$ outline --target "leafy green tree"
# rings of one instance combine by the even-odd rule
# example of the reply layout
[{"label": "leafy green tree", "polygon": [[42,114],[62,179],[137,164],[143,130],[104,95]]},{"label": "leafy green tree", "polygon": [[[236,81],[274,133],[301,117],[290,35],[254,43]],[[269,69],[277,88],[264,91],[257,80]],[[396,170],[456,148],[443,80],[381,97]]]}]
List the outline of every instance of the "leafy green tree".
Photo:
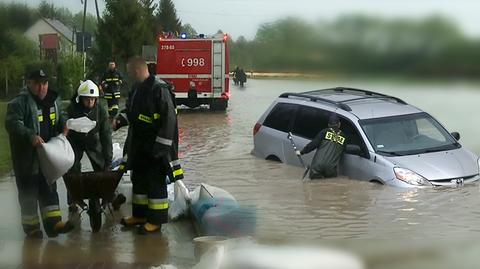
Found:
[{"label": "leafy green tree", "polygon": [[188,24],[183,24],[181,27],[181,33],[185,33],[190,37],[194,37],[198,35],[197,31],[193,28],[193,26],[187,23]]},{"label": "leafy green tree", "polygon": [[421,20],[397,19],[389,19],[360,15],[342,16],[331,22],[321,21],[313,25],[294,18],[286,18],[261,25],[254,39],[249,41],[241,37],[231,44],[231,65],[247,66],[251,65],[253,69],[263,71],[281,71],[343,73],[386,75],[431,76],[449,77],[454,76],[467,76],[472,77],[480,75],[480,65],[475,63],[480,56],[479,44],[480,40],[471,38],[462,33],[454,22],[442,16],[431,16]]},{"label": "leafy green tree", "polygon": [[14,3],[7,4],[9,5],[0,4],[0,21],[4,20],[7,23],[4,25],[9,27],[0,29],[0,30],[5,30],[10,28],[14,28],[20,31],[24,31],[28,29],[32,25],[33,25],[38,18],[38,13],[24,4]]},{"label": "leafy green tree", "polygon": [[175,7],[172,0],[161,0],[157,11],[156,18],[157,23],[159,26],[159,32],[166,32],[181,33],[181,21],[177,16]]},{"label": "leafy green tree", "polygon": [[80,80],[83,80],[83,63],[81,55],[77,54],[68,54],[66,55],[62,55],[61,60],[57,67],[57,79],[58,91],[63,99],[70,99],[74,94],[79,84]]},{"label": "leafy green tree", "polygon": [[[89,33],[93,34],[96,32],[97,24],[97,17],[89,13],[86,14],[85,23],[85,31]],[[77,29],[75,30],[80,32],[82,28],[83,18],[83,11],[82,11],[75,14],[72,19],[72,24],[68,26]]]},{"label": "leafy green tree", "polygon": [[244,69],[244,70],[248,70],[252,69],[253,59],[251,55],[253,47],[251,43],[243,36],[240,36],[236,41],[232,41],[227,43],[230,47],[229,46],[230,52],[230,62],[232,63],[229,70],[233,70],[237,66]]},{"label": "leafy green tree", "polygon": [[144,19],[148,29],[148,32],[145,33],[145,37],[144,44],[155,44],[155,42],[157,34],[157,28],[155,14],[154,14],[156,9],[157,9],[158,4],[156,4],[154,0],[140,0],[141,5],[144,9]]},{"label": "leafy green tree", "polygon": [[146,23],[145,7],[138,0],[106,0],[106,7],[97,28],[96,39],[96,43],[92,51],[93,61],[93,67],[94,72],[100,73],[104,71],[109,60],[114,59],[118,62],[118,66],[122,69],[122,63],[126,63],[127,59],[135,55],[140,55],[142,46],[146,40],[150,39],[152,34],[150,28]]},{"label": "leafy green tree", "polygon": [[48,2],[44,0],[39,4],[38,9],[38,11],[41,17],[51,19],[55,19],[57,16],[57,10],[54,4],[52,3],[48,3]]},{"label": "leafy green tree", "polygon": [[68,9],[63,7],[61,8],[56,8],[55,10],[55,14],[54,19],[56,19],[60,21],[64,24],[71,27],[73,24],[73,15],[71,11]]}]

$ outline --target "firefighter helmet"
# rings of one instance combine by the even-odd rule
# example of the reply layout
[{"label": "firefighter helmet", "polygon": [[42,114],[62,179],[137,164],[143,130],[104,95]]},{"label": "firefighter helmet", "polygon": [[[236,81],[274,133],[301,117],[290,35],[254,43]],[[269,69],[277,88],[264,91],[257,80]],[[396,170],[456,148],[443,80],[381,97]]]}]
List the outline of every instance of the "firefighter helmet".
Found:
[{"label": "firefighter helmet", "polygon": [[98,87],[95,83],[90,80],[85,80],[87,81],[82,82],[78,88],[77,93],[76,102],[79,103],[80,96],[91,97],[99,97],[99,91]]}]

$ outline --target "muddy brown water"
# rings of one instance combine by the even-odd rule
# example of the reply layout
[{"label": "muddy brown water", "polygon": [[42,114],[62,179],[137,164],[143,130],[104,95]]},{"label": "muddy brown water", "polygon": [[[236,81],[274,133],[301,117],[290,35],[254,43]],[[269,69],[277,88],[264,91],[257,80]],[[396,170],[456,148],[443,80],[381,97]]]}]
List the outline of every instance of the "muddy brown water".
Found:
[{"label": "muddy brown water", "polygon": [[[242,205],[254,207],[257,213],[256,239],[267,242],[283,242],[288,241],[335,244],[360,255],[365,259],[369,267],[384,268],[400,268],[407,262],[400,253],[410,253],[413,245],[418,246],[420,255],[409,255],[412,264],[420,265],[426,259],[430,262],[447,259],[457,265],[479,262],[476,255],[466,255],[480,249],[478,243],[466,240],[480,237],[480,193],[478,184],[461,188],[431,189],[400,189],[343,178],[306,182],[300,181],[303,169],[256,158],[249,153],[253,149],[252,130],[255,122],[276,97],[283,92],[290,91],[298,92],[342,85],[368,89],[394,95],[432,114],[451,131],[460,131],[462,145],[480,154],[480,125],[476,117],[480,95],[479,84],[464,82],[423,82],[350,80],[332,81],[252,80],[243,88],[231,85],[232,99],[226,112],[214,113],[205,108],[179,110],[179,122],[181,142],[180,149],[186,177],[185,183],[191,189],[203,182],[230,191]],[[36,245],[23,242],[18,213],[15,187],[11,180],[0,184],[0,211],[5,216],[0,219],[0,265],[16,267],[23,261],[49,262],[53,264],[107,265],[148,267],[165,263],[170,263],[186,268],[194,264],[192,239],[196,236],[189,221],[166,225],[162,236],[140,237],[132,231],[125,231],[116,223],[121,216],[129,213],[127,208],[109,218],[99,234],[91,234],[87,215],[83,213],[77,223],[80,227],[71,234]],[[126,132],[122,130],[114,134],[114,141],[123,143]],[[65,207],[65,195],[61,191],[61,201]],[[384,247],[392,246],[392,242],[396,242],[399,249]],[[455,243],[437,244],[446,239]]]}]

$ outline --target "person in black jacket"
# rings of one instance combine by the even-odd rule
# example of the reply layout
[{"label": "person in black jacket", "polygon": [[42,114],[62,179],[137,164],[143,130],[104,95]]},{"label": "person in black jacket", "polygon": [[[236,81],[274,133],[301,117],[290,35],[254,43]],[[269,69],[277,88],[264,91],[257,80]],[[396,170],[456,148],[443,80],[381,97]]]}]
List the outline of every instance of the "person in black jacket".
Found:
[{"label": "person in black jacket", "polygon": [[110,61],[107,70],[102,77],[100,84],[104,94],[104,98],[107,100],[108,108],[108,112],[111,118],[116,116],[118,112],[119,108],[119,102],[121,95],[120,87],[123,83],[123,77],[121,73],[116,69],[116,65],[114,61]]},{"label": "person in black jacket", "polygon": [[173,181],[183,178],[183,171],[180,165],[177,152],[178,144],[178,131],[175,100],[169,84],[149,74],[146,61],[139,57],[134,57],[128,62],[127,69],[130,75],[135,81],[126,103],[126,107],[112,122],[114,130],[129,124],[127,140],[125,145],[127,164],[127,169],[132,170],[131,178],[133,186],[132,209],[132,217],[122,219],[121,223],[125,226],[140,226],[138,231],[141,235],[161,231],[161,224],[168,222],[168,200],[166,180],[167,174]]},{"label": "person in black jacket", "polygon": [[300,151],[295,151],[298,156],[306,154],[316,149],[316,152],[310,166],[310,173],[309,175],[310,179],[328,178],[337,176],[337,167],[346,144],[346,138],[344,134],[340,129],[341,125],[339,118],[336,114],[332,114],[329,118],[329,127],[320,131],[313,140]]}]

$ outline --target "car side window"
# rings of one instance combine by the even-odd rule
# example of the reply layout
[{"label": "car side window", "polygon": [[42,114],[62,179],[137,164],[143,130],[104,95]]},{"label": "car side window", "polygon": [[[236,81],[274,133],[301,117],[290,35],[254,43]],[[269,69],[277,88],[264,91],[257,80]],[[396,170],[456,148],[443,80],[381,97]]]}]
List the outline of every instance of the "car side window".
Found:
[{"label": "car side window", "polygon": [[320,131],[328,127],[328,120],[330,112],[325,111],[317,108],[306,106],[300,106],[300,107],[296,114],[293,128],[292,133],[299,136],[312,140]]},{"label": "car side window", "polygon": [[272,128],[281,131],[285,132],[289,132],[290,130],[294,115],[298,105],[286,103],[278,103],[272,110],[265,120],[263,124],[264,126]]},{"label": "car side window", "polygon": [[341,118],[341,129],[345,135],[346,136],[347,144],[350,144],[357,145],[361,148],[362,152],[361,156],[366,157],[368,156],[368,152],[365,144],[356,127],[348,120],[342,117]]}]

